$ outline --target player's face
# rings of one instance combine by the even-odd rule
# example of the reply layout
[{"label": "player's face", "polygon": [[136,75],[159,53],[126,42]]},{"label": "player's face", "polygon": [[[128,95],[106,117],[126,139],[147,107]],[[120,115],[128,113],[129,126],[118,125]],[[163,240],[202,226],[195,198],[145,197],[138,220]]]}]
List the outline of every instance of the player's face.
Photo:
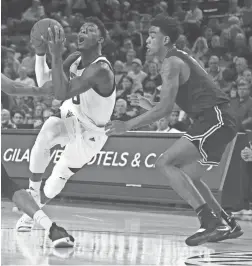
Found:
[{"label": "player's face", "polygon": [[80,50],[82,49],[86,50],[98,45],[99,41],[101,40],[100,31],[98,27],[93,23],[92,23],[86,22],[88,23],[84,23],[80,30],[80,31],[78,35],[78,46]]},{"label": "player's face", "polygon": [[160,32],[160,28],[159,27],[151,26],[151,28],[149,30],[149,36],[146,41],[147,51],[148,54],[153,55],[158,54],[160,51],[165,45],[165,36]]}]

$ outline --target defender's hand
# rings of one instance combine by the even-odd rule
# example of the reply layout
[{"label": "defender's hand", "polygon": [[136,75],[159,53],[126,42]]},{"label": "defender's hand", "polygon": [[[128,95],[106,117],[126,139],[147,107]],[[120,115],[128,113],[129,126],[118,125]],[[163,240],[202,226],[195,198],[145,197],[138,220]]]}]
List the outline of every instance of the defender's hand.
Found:
[{"label": "defender's hand", "polygon": [[107,136],[116,135],[120,135],[126,133],[128,130],[125,122],[117,120],[113,121],[112,121],[108,123],[105,127],[106,133]]}]

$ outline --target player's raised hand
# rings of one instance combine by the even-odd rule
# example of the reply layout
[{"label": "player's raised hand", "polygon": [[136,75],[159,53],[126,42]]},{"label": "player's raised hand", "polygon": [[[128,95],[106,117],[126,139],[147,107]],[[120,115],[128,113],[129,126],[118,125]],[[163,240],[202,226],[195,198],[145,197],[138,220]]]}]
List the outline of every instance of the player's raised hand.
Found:
[{"label": "player's raised hand", "polygon": [[53,55],[51,56],[61,56],[64,50],[65,38],[65,36],[63,28],[61,28],[55,25],[54,28],[54,33],[51,28],[48,28],[48,32],[50,37],[49,38],[48,44],[50,53]]},{"label": "player's raised hand", "polygon": [[126,125],[126,123],[122,121],[116,120],[110,122],[105,126],[106,134],[107,136],[118,135],[124,134],[124,133],[128,131]]}]

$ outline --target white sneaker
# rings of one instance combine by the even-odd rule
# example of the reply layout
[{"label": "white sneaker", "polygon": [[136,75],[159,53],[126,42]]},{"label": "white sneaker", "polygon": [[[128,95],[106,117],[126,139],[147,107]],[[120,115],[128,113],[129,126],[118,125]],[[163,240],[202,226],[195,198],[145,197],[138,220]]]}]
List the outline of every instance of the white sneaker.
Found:
[{"label": "white sneaker", "polygon": [[[33,219],[26,214],[23,214],[19,220],[17,222],[16,226],[16,230],[19,232],[30,232],[33,228],[35,223]],[[37,204],[40,204],[40,193],[39,193],[36,191],[29,189],[25,190],[33,197]]]},{"label": "white sneaker", "polygon": [[16,230],[19,232],[30,232],[33,228],[35,223],[33,219],[28,216],[27,214],[23,214],[19,220],[17,222],[16,226]]}]

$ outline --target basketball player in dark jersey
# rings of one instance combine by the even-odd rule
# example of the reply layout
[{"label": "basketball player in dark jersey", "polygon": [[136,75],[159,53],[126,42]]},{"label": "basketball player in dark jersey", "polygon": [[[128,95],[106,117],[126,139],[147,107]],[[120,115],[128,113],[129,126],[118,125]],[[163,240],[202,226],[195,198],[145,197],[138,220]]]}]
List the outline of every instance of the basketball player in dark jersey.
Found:
[{"label": "basketball player in dark jersey", "polygon": [[[160,73],[162,77],[162,86],[160,98],[160,102],[155,104],[149,103],[151,107],[149,111],[126,122],[118,121],[112,121],[107,126],[107,135],[122,134],[129,130],[138,128],[147,125],[168,115],[172,112],[175,103],[192,118],[194,122],[190,130],[178,140],[165,152],[159,157],[156,163],[156,167],[168,178],[170,185],[183,199],[191,205],[198,215],[202,227],[193,235],[185,240],[188,246],[194,246],[209,242],[218,241],[229,238],[235,238],[243,234],[242,230],[235,220],[224,211],[216,200],[208,187],[201,179],[205,172],[213,167],[218,166],[227,145],[236,135],[237,131],[236,126],[236,121],[229,107],[229,100],[223,92],[218,89],[212,79],[196,60],[184,52],[179,50],[173,45],[177,39],[179,33],[177,23],[173,18],[157,15],[152,21],[147,42],[148,53],[158,56],[162,64]],[[200,192],[204,192],[202,194],[207,195],[214,201],[220,211],[219,217],[206,202]]]}]

